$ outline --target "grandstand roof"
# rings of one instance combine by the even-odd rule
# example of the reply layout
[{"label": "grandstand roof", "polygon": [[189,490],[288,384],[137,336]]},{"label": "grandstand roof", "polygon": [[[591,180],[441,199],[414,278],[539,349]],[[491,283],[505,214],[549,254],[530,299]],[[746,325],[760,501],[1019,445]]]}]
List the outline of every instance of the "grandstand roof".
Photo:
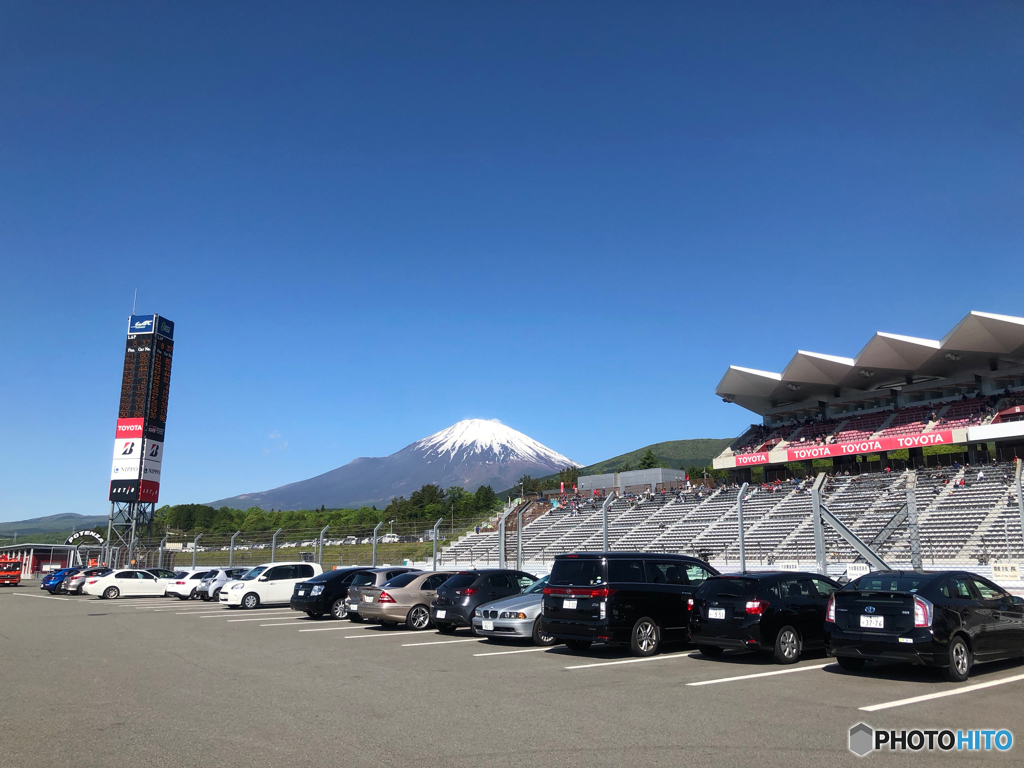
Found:
[{"label": "grandstand roof", "polygon": [[1024,318],[972,311],[938,341],[881,332],[876,332],[855,357],[849,358],[798,350],[780,374],[731,365],[716,388],[716,393],[727,402],[733,402],[761,415],[785,403],[795,403],[822,398],[848,397],[857,393],[898,388],[914,383],[953,377],[962,373],[999,370],[1024,366]]}]

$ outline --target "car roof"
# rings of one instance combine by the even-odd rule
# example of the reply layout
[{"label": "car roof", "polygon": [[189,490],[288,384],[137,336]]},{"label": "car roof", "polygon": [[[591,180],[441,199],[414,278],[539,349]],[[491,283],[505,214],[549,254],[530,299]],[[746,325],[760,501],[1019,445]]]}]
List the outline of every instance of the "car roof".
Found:
[{"label": "car roof", "polygon": [[617,551],[613,552],[584,552],[559,554],[555,556],[555,560],[566,559],[634,559],[638,558],[649,559],[671,559],[702,564],[706,564],[704,560],[691,556],[671,553],[637,552]]},{"label": "car roof", "polygon": [[731,573],[712,575],[708,580],[712,578],[720,579],[725,578],[734,578],[759,579],[771,577],[786,576],[812,578],[823,578],[835,583],[835,579],[818,573],[799,571],[777,570],[770,571],[760,571],[744,573]]}]

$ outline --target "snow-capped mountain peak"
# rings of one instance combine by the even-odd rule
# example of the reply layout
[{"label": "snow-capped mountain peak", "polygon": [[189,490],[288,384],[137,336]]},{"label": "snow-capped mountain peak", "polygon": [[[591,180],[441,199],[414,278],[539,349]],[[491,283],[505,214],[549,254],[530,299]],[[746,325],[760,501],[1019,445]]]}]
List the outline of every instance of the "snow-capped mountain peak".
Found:
[{"label": "snow-capped mountain peak", "polygon": [[496,420],[470,419],[461,421],[450,427],[418,441],[411,446],[429,455],[443,456],[451,460],[460,454],[491,453],[496,460],[504,462],[513,459],[556,465],[563,468],[567,466],[582,466],[522,433],[507,426]]}]

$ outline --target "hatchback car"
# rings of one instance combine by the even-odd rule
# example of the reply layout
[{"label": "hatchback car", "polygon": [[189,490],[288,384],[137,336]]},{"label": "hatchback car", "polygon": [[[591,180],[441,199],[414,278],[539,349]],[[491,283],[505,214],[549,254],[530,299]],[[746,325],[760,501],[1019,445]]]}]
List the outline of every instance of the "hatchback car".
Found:
[{"label": "hatchback car", "polygon": [[164,588],[152,574],[142,570],[127,569],[113,571],[87,579],[83,589],[84,594],[98,596],[102,599],[116,599],[120,597],[141,596],[162,596]]},{"label": "hatchback car", "polygon": [[557,639],[540,631],[540,621],[543,599],[543,588],[548,582],[548,577],[544,576],[526,589],[522,594],[481,605],[474,611],[473,628],[476,634],[490,638],[506,638],[531,639],[535,645],[548,646],[558,643]]},{"label": "hatchback car", "polygon": [[365,586],[360,588],[362,599],[359,605],[359,615],[369,621],[378,621],[386,626],[393,626],[403,622],[409,630],[426,630],[430,625],[430,604],[436,595],[436,590],[453,575],[453,571],[434,571],[430,572],[408,572],[394,577],[378,587]]},{"label": "hatchback car", "polygon": [[246,573],[249,569],[245,567],[210,570],[202,579],[196,589],[196,596],[205,601],[218,601],[220,591],[227,582],[237,579]]},{"label": "hatchback car", "polygon": [[299,582],[294,585],[290,605],[293,610],[304,612],[311,618],[319,619],[325,615],[329,615],[336,619],[345,619],[348,614],[348,605],[347,601],[349,588],[354,578],[360,573],[370,569],[362,567],[349,568],[326,571],[308,580]]},{"label": "hatchback car", "polygon": [[985,578],[969,572],[882,571],[865,574],[832,594],[827,606],[824,632],[827,651],[847,671],[859,670],[867,660],[898,661],[940,667],[950,681],[959,682],[968,679],[973,663],[1024,657],[1024,606],[1004,590]]},{"label": "hatchback car", "polygon": [[222,587],[219,598],[219,603],[234,608],[253,609],[260,605],[279,604],[288,604],[292,595],[294,587],[298,582],[307,580],[323,572],[318,563],[286,562],[284,563],[269,563],[252,568],[237,580],[229,582]]},{"label": "hatchback car", "polygon": [[472,628],[474,612],[481,604],[520,594],[537,581],[537,577],[525,572],[505,569],[482,569],[458,572],[438,588],[436,597],[431,604],[431,620],[438,631],[444,634],[454,633],[460,626]]},{"label": "hatchback car", "polygon": [[64,591],[64,582],[67,577],[75,574],[83,569],[76,567],[64,568],[52,572],[43,577],[41,581],[40,588],[54,594]]},{"label": "hatchback car", "polygon": [[89,578],[108,573],[113,569],[103,566],[97,566],[88,568],[65,578],[65,588],[69,594],[82,594],[84,585]]},{"label": "hatchback car", "polygon": [[364,620],[361,612],[364,603],[368,604],[376,599],[376,594],[364,593],[365,589],[380,586],[398,576],[410,572],[419,572],[418,569],[403,567],[386,567],[388,568],[365,569],[355,577],[349,585],[347,603],[349,621],[360,622]]},{"label": "hatchback car", "polygon": [[719,573],[704,561],[687,556],[649,553],[608,552],[556,555],[548,583],[544,588],[541,629],[543,633],[564,641],[568,648],[575,651],[586,650],[595,642],[617,645],[628,645],[634,655],[649,656],[657,653],[663,642],[689,640],[690,599],[704,580]]},{"label": "hatchback car", "polygon": [[815,573],[786,572],[718,576],[707,579],[694,594],[690,623],[691,640],[704,656],[719,656],[725,648],[773,652],[776,662],[788,664],[798,661],[803,651],[823,647],[825,610],[829,597],[840,586],[836,582]]},{"label": "hatchback car", "polygon": [[169,581],[166,586],[165,594],[169,596],[177,597],[182,600],[196,599],[198,593],[197,591],[202,579],[206,577],[208,571],[194,571]]}]

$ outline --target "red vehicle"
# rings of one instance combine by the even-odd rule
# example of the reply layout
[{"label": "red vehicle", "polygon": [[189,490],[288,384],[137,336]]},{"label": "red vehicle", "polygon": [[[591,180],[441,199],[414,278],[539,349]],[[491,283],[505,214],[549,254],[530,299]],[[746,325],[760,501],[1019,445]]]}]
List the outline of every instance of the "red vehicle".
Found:
[{"label": "red vehicle", "polygon": [[0,559],[0,585],[4,585],[19,586],[21,578],[21,570],[22,564],[20,560],[12,559]]}]

